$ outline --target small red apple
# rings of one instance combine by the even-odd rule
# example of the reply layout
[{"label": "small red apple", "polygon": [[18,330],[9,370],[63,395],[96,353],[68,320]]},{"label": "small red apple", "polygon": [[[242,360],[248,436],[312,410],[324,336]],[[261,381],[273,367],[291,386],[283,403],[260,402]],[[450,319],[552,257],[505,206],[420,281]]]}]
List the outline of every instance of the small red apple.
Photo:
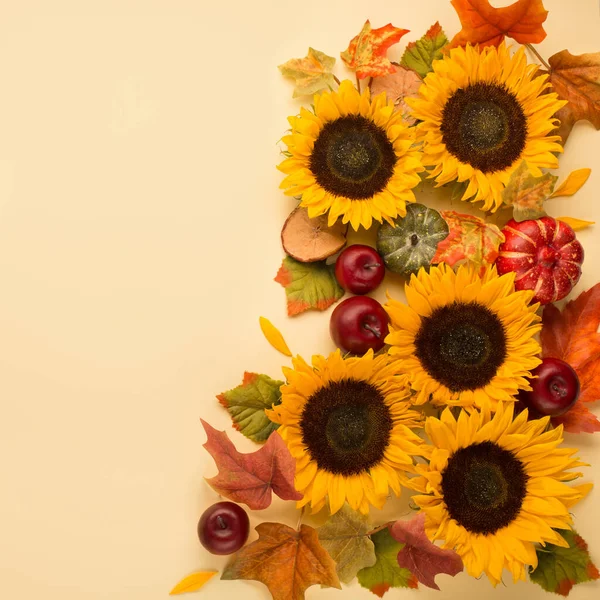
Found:
[{"label": "small red apple", "polygon": [[368,293],[377,288],[383,280],[385,273],[384,261],[375,249],[365,245],[356,244],[348,247],[339,255],[335,265],[335,275],[338,282],[344,290],[354,294],[360,295]]},{"label": "small red apple", "polygon": [[346,352],[358,355],[362,355],[370,349],[378,352],[384,345],[384,340],[388,332],[389,317],[380,303],[370,297],[362,296],[354,296],[343,301],[336,307],[331,316],[330,325],[330,335],[337,346]]},{"label": "small red apple", "polygon": [[198,535],[201,543],[210,553],[218,555],[226,555],[234,553],[244,545],[249,535],[249,519],[244,509],[235,503],[224,501],[211,505],[202,515],[198,524]]}]

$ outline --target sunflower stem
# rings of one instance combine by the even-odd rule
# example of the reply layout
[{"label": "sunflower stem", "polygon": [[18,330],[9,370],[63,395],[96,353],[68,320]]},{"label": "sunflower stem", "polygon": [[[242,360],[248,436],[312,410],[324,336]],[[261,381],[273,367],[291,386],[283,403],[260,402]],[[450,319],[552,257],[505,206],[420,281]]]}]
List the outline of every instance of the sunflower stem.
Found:
[{"label": "sunflower stem", "polygon": [[526,46],[537,58],[548,71],[552,71],[551,67],[545,59],[541,56],[533,45],[527,42]]},{"label": "sunflower stem", "polygon": [[389,527],[392,523],[392,521],[391,521],[379,526],[372,530],[367,533],[367,536],[371,536]]},{"label": "sunflower stem", "polygon": [[337,83],[338,87],[341,83],[340,79],[334,74],[332,74],[334,81]]}]

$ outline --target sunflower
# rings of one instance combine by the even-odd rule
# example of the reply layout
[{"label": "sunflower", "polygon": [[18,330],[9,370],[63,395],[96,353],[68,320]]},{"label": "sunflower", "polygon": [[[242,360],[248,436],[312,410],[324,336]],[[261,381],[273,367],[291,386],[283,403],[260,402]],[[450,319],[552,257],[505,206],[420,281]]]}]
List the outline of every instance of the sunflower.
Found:
[{"label": "sunflower", "polygon": [[509,568],[515,581],[526,578],[524,565],[537,566],[536,545],[549,543],[564,547],[569,546],[555,529],[570,529],[571,521],[569,509],[587,493],[591,485],[569,486],[564,483],[582,475],[568,470],[584,465],[574,455],[577,450],[557,448],[562,441],[562,426],[546,432],[550,417],[529,421],[526,409],[513,419],[513,404],[500,404],[494,416],[488,411],[473,411],[469,416],[463,409],[457,421],[447,407],[440,418],[428,418],[424,427],[433,444],[429,464],[416,466],[420,476],[412,479],[410,485],[421,493],[412,498],[424,513],[426,534],[433,540],[444,539],[444,547],[456,549],[470,575],[478,578],[484,571],[494,585],[501,581],[503,567]]},{"label": "sunflower", "polygon": [[541,329],[536,311],[540,304],[529,304],[533,296],[532,291],[514,291],[514,272],[499,277],[495,267],[488,267],[481,277],[473,266],[460,266],[456,273],[447,265],[441,264],[427,272],[422,268],[405,287],[408,306],[389,298],[385,307],[390,317],[390,332],[384,341],[391,345],[389,353],[399,358],[402,371],[408,373],[412,388],[417,391],[414,402],[421,405],[430,399],[435,403],[468,407],[473,406],[495,408],[499,401],[513,401],[518,389],[531,389],[526,378],[541,361],[539,356],[541,348],[533,336]]},{"label": "sunflower", "polygon": [[422,418],[407,401],[409,390],[405,376],[400,376],[385,354],[375,358],[372,351],[359,358],[342,358],[339,350],[327,357],[313,356],[311,367],[300,357],[293,360],[294,369],[284,368],[287,384],[282,387],[282,402],[267,413],[272,421],[280,424],[279,432],[296,460],[295,486],[304,496],[298,506],[311,505],[314,513],[320,510],[328,499],[331,514],[337,512],[347,500],[353,509],[368,513],[370,503],[380,509],[387,499],[389,487],[399,496],[401,483],[407,482],[406,472],[414,473],[413,458],[426,444],[410,429],[421,426]]},{"label": "sunflower", "polygon": [[466,188],[461,200],[483,201],[483,210],[496,210],[502,205],[502,192],[514,171],[525,160],[534,176],[541,176],[540,168],[557,168],[559,159],[553,154],[563,152],[559,136],[549,135],[557,126],[558,121],[552,117],[566,102],[559,100],[556,93],[548,93],[548,75],[540,75],[537,65],[528,65],[523,47],[512,56],[503,42],[498,48],[491,46],[480,50],[471,46],[455,48],[444,59],[433,62],[433,72],[429,73],[419,91],[419,97],[407,99],[412,111],[412,116],[421,121],[417,128],[418,139],[424,141],[423,164],[427,167],[434,167],[430,174],[440,186],[452,181],[465,182]]},{"label": "sunflower", "polygon": [[393,222],[394,217],[406,215],[405,203],[415,201],[412,189],[421,181],[418,173],[424,170],[420,161],[420,152],[413,148],[415,137],[414,128],[409,128],[403,123],[401,114],[394,112],[394,101],[386,101],[385,92],[371,99],[369,88],[360,94],[349,80],[341,81],[338,92],[326,92],[314,96],[314,112],[302,108],[298,116],[290,117],[291,133],[283,138],[288,147],[289,157],[277,167],[287,176],[280,185],[287,195],[302,197],[300,206],[307,207],[310,218],[327,213],[330,227],[341,215],[343,223],[349,222],[356,231],[361,225],[368,230],[373,220]]}]

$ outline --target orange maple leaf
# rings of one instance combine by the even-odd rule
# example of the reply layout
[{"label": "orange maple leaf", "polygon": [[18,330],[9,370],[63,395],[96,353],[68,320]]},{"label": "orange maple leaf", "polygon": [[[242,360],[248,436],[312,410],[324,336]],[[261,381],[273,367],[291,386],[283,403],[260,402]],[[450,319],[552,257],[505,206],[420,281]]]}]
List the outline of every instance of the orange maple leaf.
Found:
[{"label": "orange maple leaf", "polygon": [[544,8],[542,0],[518,0],[508,7],[495,8],[490,5],[489,0],[452,0],[452,4],[456,10],[462,25],[462,30],[451,40],[450,47],[464,46],[468,43],[484,46],[498,46],[506,37],[510,37],[522,44],[531,43],[539,43],[545,39],[546,33],[542,25],[546,20],[548,12]]}]

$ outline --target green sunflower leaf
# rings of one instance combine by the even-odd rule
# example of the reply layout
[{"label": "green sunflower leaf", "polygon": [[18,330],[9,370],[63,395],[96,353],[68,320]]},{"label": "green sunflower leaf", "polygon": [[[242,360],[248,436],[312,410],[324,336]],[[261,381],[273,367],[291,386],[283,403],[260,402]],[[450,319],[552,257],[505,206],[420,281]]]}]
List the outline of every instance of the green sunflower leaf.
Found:
[{"label": "green sunflower leaf", "polygon": [[538,567],[530,573],[530,580],[541,586],[544,590],[565,596],[569,594],[574,585],[599,579],[600,575],[599,571],[591,561],[586,543],[576,531],[561,530],[560,533],[570,546],[565,548],[549,544],[537,551]]},{"label": "green sunflower leaf", "polygon": [[345,583],[350,583],[360,569],[373,566],[377,561],[373,543],[367,534],[372,528],[369,524],[367,517],[351,509],[347,503],[342,508],[331,517],[324,525],[317,529],[320,543],[325,548],[336,563],[337,574],[340,580]]},{"label": "green sunflower leaf", "polygon": [[399,567],[397,557],[404,544],[397,542],[392,536],[388,527],[371,536],[375,549],[376,563],[371,567],[364,568],[358,572],[357,577],[360,585],[368,589],[381,598],[391,587],[418,588],[418,582],[414,575],[407,569]]},{"label": "green sunflower leaf", "polygon": [[439,23],[437,21],[426,33],[423,37],[415,42],[410,42],[407,46],[401,60],[401,66],[413,70],[423,78],[432,70],[432,64],[434,60],[441,59],[443,55],[443,48],[448,44],[448,40]]},{"label": "green sunflower leaf", "polygon": [[287,311],[289,316],[293,316],[310,309],[324,310],[336,302],[344,295],[344,291],[338,283],[334,274],[334,265],[328,265],[323,261],[308,263],[302,263],[286,256],[274,280],[279,283],[285,288],[287,299]]},{"label": "green sunflower leaf", "polygon": [[281,396],[280,387],[285,382],[271,379],[267,375],[245,372],[242,384],[233,389],[218,395],[217,399],[228,411],[232,418],[235,428],[247,437],[256,442],[264,442],[279,425],[270,421],[265,413],[265,409],[269,409],[274,405],[281,404]]},{"label": "green sunflower leaf", "polygon": [[311,95],[323,89],[333,86],[335,80],[331,71],[335,65],[336,59],[310,47],[305,58],[289,60],[278,67],[283,76],[295,79],[295,85],[293,97]]}]

